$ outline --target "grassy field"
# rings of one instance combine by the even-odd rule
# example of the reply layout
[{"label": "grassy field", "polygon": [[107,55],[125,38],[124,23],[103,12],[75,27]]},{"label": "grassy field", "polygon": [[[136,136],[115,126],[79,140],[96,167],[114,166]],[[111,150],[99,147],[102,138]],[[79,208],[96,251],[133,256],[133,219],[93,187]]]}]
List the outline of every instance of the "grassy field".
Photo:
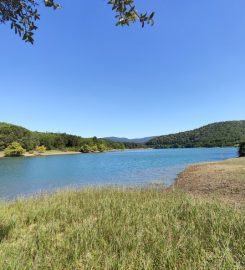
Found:
[{"label": "grassy field", "polygon": [[245,215],[241,210],[213,201],[192,198],[184,193],[156,188],[136,189],[89,189],[78,191],[66,191],[47,196],[0,204],[0,269],[29,269],[104,269],[136,269],[184,269],[188,270],[193,269],[245,269]]}]

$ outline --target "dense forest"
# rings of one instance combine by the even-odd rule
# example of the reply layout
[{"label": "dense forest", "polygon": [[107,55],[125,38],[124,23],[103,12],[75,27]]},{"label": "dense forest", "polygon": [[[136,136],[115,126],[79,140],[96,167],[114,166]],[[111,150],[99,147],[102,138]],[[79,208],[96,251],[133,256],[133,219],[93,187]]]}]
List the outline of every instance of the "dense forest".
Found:
[{"label": "dense forest", "polygon": [[233,121],[221,122],[210,124],[194,130],[156,137],[146,143],[146,145],[151,146],[155,148],[166,148],[203,147],[217,147],[234,146],[238,146],[241,142],[245,141],[245,120],[241,121]]},{"label": "dense forest", "polygon": [[125,149],[140,148],[144,147],[143,145],[134,143],[125,143],[115,142],[108,140],[104,139],[100,139],[96,137],[90,138],[83,138],[79,136],[72,135],[64,133],[55,133],[33,132],[23,127],[10,124],[6,123],[0,123],[0,151],[4,150],[8,146],[13,142],[17,142],[21,144],[22,147],[28,151],[33,150],[38,146],[42,145],[46,147],[47,150],[53,150],[53,149],[74,151],[89,152],[101,152],[114,149]]}]

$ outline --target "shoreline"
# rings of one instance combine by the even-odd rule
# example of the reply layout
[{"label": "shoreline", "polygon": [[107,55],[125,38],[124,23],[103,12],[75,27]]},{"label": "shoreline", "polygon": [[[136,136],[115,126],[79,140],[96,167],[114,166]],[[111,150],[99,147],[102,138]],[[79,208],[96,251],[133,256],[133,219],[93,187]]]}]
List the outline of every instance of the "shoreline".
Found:
[{"label": "shoreline", "polygon": [[175,182],[169,188],[173,190],[178,190],[196,197],[219,199],[222,201],[235,205],[241,206],[241,205],[245,207],[245,158],[241,157],[242,158],[235,158],[227,159],[222,161],[214,162],[206,162],[198,164],[194,164],[189,166],[177,175]]},{"label": "shoreline", "polygon": [[[70,151],[52,150],[47,150],[46,152],[42,153],[38,153],[35,151],[32,153],[27,152],[20,156],[18,157],[33,157],[48,156],[63,155],[67,155],[84,154],[95,154],[102,153],[119,152],[127,151],[140,150],[151,150],[154,148],[136,148],[134,149],[113,149],[102,152],[97,151],[95,152],[90,152],[86,153],[75,151]],[[6,158],[4,155],[4,151],[0,151],[0,159],[2,158]]]},{"label": "shoreline", "polygon": [[[47,156],[64,155],[68,155],[81,154],[81,152],[69,151],[49,150],[51,151],[47,151],[44,153],[36,153],[38,152],[30,153],[27,152],[25,153],[21,156],[19,157],[34,157]],[[0,158],[7,158],[4,156],[4,152],[2,152],[4,151],[0,152]]]}]

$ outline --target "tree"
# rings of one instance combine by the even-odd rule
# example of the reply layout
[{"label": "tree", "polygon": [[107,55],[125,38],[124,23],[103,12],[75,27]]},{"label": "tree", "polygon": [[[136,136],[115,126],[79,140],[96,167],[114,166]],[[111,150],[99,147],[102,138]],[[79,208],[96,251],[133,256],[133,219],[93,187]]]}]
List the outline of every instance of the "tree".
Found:
[{"label": "tree", "polygon": [[154,15],[154,11],[148,15],[148,13],[139,13],[136,9],[134,4],[134,0],[109,0],[108,4],[112,5],[112,10],[115,10],[116,14],[115,16],[117,20],[116,26],[117,25],[122,25],[120,26],[128,25],[132,22],[136,22],[138,20],[141,24],[143,28],[146,23],[153,25],[154,23],[153,19]]},{"label": "tree", "polygon": [[91,152],[91,148],[86,144],[81,147],[80,152],[85,153],[90,153]]},{"label": "tree", "polygon": [[30,150],[32,149],[38,144],[30,131],[22,127],[5,123],[0,123],[0,151],[3,150],[9,145],[13,142],[19,142],[25,149]]},{"label": "tree", "polygon": [[98,144],[97,148],[99,152],[104,152],[108,149],[106,147],[103,143],[99,143],[101,144]]},{"label": "tree", "polygon": [[25,150],[18,142],[14,142],[10,144],[4,151],[5,156],[7,157],[11,157],[22,156],[24,154]]},{"label": "tree", "polygon": [[[10,22],[12,29],[26,42],[33,44],[34,40],[34,31],[37,30],[36,21],[40,19],[40,15],[37,8],[41,1],[46,7],[55,9],[62,8],[59,4],[55,3],[54,0],[0,0],[0,24],[3,23]],[[148,15],[147,13],[139,13],[136,9],[134,4],[134,0],[109,0],[108,4],[110,4],[115,12],[116,24],[121,26],[128,25],[133,22],[139,21],[143,28],[145,24],[153,24],[154,11]]]},{"label": "tree", "polygon": [[39,145],[41,146],[36,146],[36,149],[35,150],[39,153],[45,153],[47,149],[46,148],[44,145]]},{"label": "tree", "polygon": [[240,144],[239,151],[239,156],[241,157],[245,157],[245,142],[244,142]]},{"label": "tree", "polygon": [[91,146],[91,152],[98,152],[98,149],[97,144],[95,144]]}]

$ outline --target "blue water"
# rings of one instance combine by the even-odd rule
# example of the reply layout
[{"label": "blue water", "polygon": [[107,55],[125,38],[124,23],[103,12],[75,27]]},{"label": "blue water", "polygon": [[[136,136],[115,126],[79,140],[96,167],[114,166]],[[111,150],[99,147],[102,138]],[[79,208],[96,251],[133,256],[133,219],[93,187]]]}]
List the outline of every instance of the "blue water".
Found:
[{"label": "blue water", "polygon": [[237,148],[200,148],[198,149],[172,149],[150,150],[138,150],[92,154],[84,154],[55,156],[22,158],[10,158],[0,159],[0,199],[12,199],[19,196],[34,195],[40,192],[47,192],[66,187],[73,187],[101,185],[109,185],[132,186],[145,185],[155,183],[161,183],[167,186],[172,184],[177,174],[181,172],[187,165],[201,162],[221,160],[237,156]]}]

